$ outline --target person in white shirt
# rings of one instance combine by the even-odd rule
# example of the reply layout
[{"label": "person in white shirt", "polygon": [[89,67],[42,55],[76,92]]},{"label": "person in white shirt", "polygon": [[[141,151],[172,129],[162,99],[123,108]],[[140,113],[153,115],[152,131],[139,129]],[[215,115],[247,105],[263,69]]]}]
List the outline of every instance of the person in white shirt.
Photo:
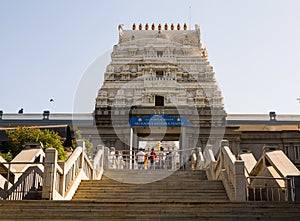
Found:
[{"label": "person in white shirt", "polygon": [[116,161],[117,169],[123,169],[124,164],[125,164],[123,159],[122,152],[123,151],[119,151],[118,154],[117,159],[116,157]]},{"label": "person in white shirt", "polygon": [[139,149],[139,150],[136,154],[138,165],[138,169],[144,169],[144,165],[145,153],[141,150],[143,149]]},{"label": "person in white shirt", "polygon": [[161,147],[161,151],[158,153],[160,166],[160,169],[165,169],[166,152],[165,154],[163,147]]}]

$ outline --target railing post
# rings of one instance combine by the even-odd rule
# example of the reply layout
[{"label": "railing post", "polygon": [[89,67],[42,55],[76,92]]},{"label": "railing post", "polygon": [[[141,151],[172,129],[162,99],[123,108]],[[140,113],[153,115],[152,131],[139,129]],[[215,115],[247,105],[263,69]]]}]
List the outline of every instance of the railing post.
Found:
[{"label": "railing post", "polygon": [[104,156],[104,163],[103,168],[105,169],[109,168],[109,163],[108,159],[109,153],[109,149],[106,147],[104,147],[103,158]]},{"label": "railing post", "polygon": [[102,146],[102,155],[100,160],[101,164],[101,168],[104,169],[104,160],[105,152],[104,154],[105,150],[105,146],[103,144]]},{"label": "railing post", "polygon": [[59,185],[59,189],[60,189],[59,193],[64,197],[65,193],[65,188],[66,190],[65,186],[66,178],[65,173],[66,175],[65,168],[65,162],[58,162],[59,165],[63,171],[63,175],[64,174],[59,181],[60,182]]},{"label": "railing post", "polygon": [[53,148],[49,148],[45,150],[45,154],[44,171],[43,187],[42,194],[42,198],[48,200],[49,200],[53,199],[53,194],[55,189],[56,177],[56,171],[57,157],[57,153],[56,149]]},{"label": "railing post", "polygon": [[238,160],[236,160],[234,164],[234,179],[235,185],[234,183],[235,191],[235,201],[239,202],[243,202],[246,201],[246,182],[244,172],[244,161]]},{"label": "railing post", "polygon": [[78,146],[81,146],[82,148],[81,158],[80,161],[81,159],[80,164],[80,168],[82,169],[83,168],[84,160],[85,145],[85,142],[82,140],[78,140],[77,142]]}]

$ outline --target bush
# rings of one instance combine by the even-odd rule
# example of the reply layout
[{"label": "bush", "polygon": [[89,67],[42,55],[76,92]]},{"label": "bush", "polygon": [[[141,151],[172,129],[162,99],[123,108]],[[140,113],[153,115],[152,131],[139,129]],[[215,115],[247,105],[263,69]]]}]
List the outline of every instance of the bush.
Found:
[{"label": "bush", "polygon": [[58,152],[58,159],[61,160],[66,160],[66,156],[67,156],[66,152],[64,151],[63,142],[60,136],[56,132],[47,129],[43,130],[31,127],[20,127],[20,126],[13,130],[6,130],[6,132],[8,136],[11,141],[10,147],[12,152],[13,157],[14,157],[20,152],[24,149],[27,142],[40,142],[44,145],[44,149],[49,148],[55,148]]}]

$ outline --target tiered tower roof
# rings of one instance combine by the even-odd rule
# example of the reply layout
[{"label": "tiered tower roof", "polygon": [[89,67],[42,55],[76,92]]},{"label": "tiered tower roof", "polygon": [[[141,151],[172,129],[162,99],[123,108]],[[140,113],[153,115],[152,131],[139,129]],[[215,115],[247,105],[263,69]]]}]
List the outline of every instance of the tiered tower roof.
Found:
[{"label": "tiered tower roof", "polygon": [[101,88],[96,99],[96,108],[137,106],[142,107],[160,106],[171,107],[186,106],[218,108],[223,109],[223,100],[221,92],[217,86],[213,69],[208,60],[208,54],[205,46],[201,43],[200,32],[200,26],[196,25],[194,30],[188,30],[186,24],[181,27],[179,23],[176,29],[172,23],[169,27],[168,24],[155,26],[153,23],[150,28],[149,24],[136,26],[134,23],[131,30],[126,30],[123,25],[119,25],[119,40],[118,44],[114,46],[111,56],[111,61],[106,70],[103,86]]}]

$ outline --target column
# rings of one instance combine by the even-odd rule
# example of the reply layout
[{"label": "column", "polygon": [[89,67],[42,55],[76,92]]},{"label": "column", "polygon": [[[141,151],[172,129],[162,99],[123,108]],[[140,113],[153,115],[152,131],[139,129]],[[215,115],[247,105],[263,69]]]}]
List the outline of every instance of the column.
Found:
[{"label": "column", "polygon": [[132,163],[133,157],[133,130],[134,129],[130,128],[130,132],[129,145],[130,150],[129,165],[129,169],[133,169]]},{"label": "column", "polygon": [[186,129],[185,127],[181,127],[180,145],[180,165],[183,166],[184,169],[188,169],[184,167],[186,166],[186,164],[187,156],[186,158],[187,154],[186,152],[187,146],[187,142]]},{"label": "column", "polygon": [[53,199],[54,190],[56,181],[56,171],[57,157],[57,153],[56,149],[52,148],[49,148],[45,150],[44,170],[43,190],[42,193],[42,199],[46,199],[50,200]]}]

